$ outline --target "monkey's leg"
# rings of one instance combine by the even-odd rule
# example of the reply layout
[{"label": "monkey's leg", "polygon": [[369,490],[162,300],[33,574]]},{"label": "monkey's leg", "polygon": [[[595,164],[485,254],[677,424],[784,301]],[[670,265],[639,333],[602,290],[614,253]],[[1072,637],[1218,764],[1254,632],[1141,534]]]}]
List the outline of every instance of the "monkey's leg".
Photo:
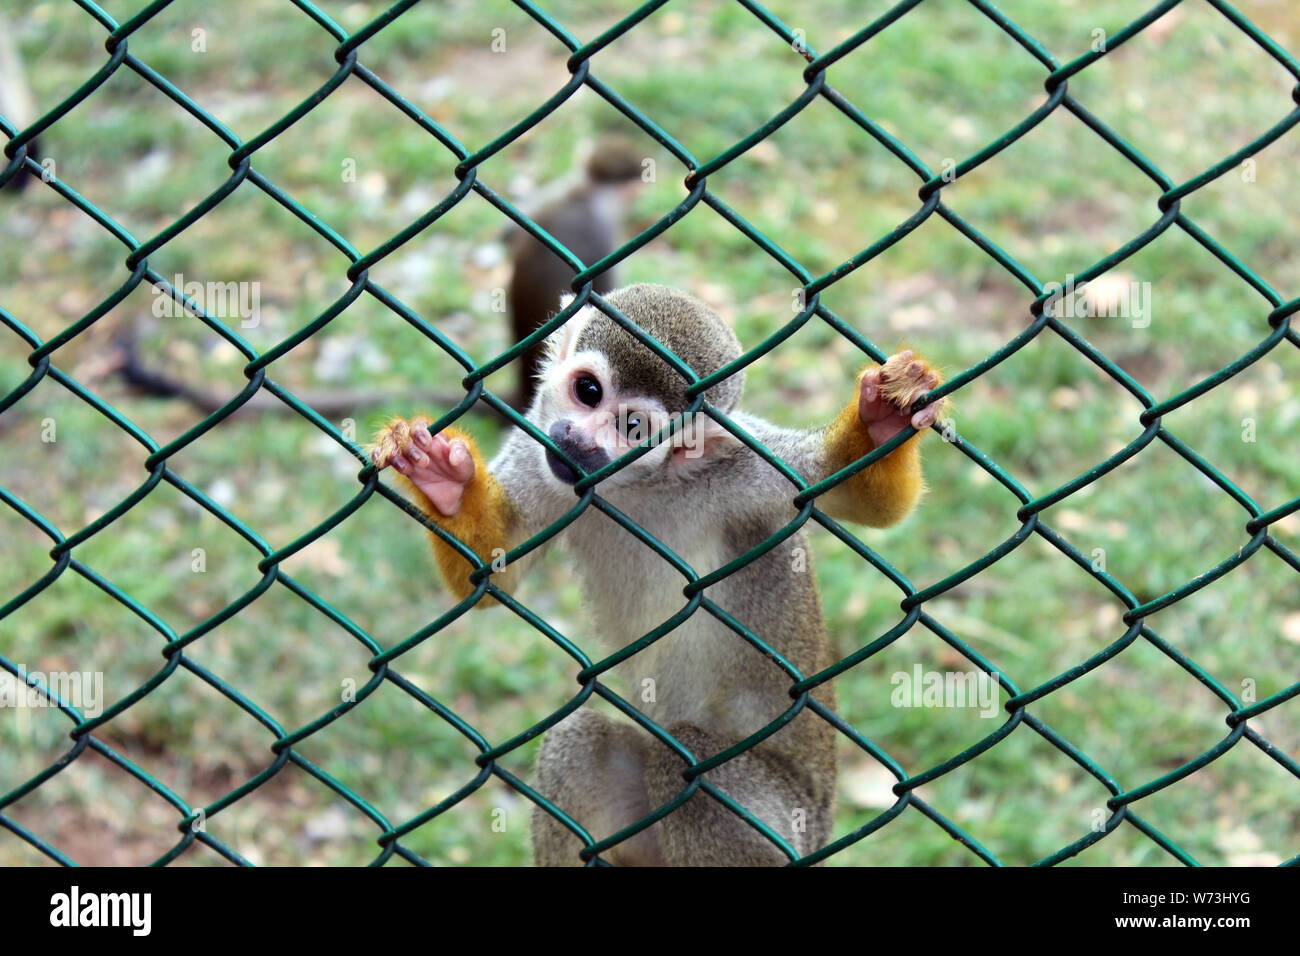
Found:
[{"label": "monkey's leg", "polygon": [[[645,777],[649,738],[632,724],[617,722],[581,708],[551,729],[545,736],[538,759],[538,791],[580,823],[597,840],[606,838],[650,813],[652,807],[646,795]],[[535,863],[542,866],[580,866],[581,840],[539,806],[534,809],[532,833]],[[657,823],[602,854],[602,858],[617,865],[662,865],[664,861],[658,845]]]},{"label": "monkey's leg", "polygon": [[[707,772],[703,777],[750,811],[803,855],[823,846],[830,830],[830,797],[816,799],[802,770],[771,753],[750,750]],[[659,823],[664,856],[668,865],[693,866],[742,866],[785,865],[789,858],[729,808],[706,793],[699,791]],[[646,780],[651,806],[660,806],[678,795],[687,784],[683,778],[684,760],[667,748],[656,744],[649,761]],[[693,724],[679,723],[666,729],[701,761],[727,748],[722,741]]]}]

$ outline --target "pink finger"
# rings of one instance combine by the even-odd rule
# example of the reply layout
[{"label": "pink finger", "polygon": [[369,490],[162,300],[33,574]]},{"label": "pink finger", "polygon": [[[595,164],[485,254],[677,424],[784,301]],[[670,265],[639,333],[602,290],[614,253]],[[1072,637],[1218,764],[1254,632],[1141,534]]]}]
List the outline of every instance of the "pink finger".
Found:
[{"label": "pink finger", "polygon": [[879,388],[878,383],[879,375],[874,372],[869,372],[863,377],[861,385],[860,392],[862,399],[870,402],[876,400]]},{"label": "pink finger", "polygon": [[448,462],[455,471],[457,476],[465,480],[472,476],[474,469],[473,460],[465,443],[461,439],[456,439],[451,442],[448,457]]},{"label": "pink finger", "polygon": [[936,406],[929,406],[917,412],[912,418],[912,423],[913,427],[919,430],[931,427],[937,419],[938,410]]}]

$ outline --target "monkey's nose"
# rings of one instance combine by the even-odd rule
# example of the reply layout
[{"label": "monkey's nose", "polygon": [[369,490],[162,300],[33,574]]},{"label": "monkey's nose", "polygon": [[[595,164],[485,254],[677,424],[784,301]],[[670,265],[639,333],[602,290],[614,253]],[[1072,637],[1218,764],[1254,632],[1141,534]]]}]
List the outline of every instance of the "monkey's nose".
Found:
[{"label": "monkey's nose", "polygon": [[[593,438],[567,420],[561,420],[552,425],[548,432],[548,436],[562,452],[574,461],[588,474],[608,464],[610,458],[596,443]],[[553,474],[567,485],[576,483],[580,475],[551,450],[547,449],[547,462]]]},{"label": "monkey's nose", "polygon": [[561,420],[552,425],[548,433],[549,437],[569,454],[571,450],[578,452],[589,453],[598,450],[598,446],[593,437],[580,428],[576,427],[570,420]]}]

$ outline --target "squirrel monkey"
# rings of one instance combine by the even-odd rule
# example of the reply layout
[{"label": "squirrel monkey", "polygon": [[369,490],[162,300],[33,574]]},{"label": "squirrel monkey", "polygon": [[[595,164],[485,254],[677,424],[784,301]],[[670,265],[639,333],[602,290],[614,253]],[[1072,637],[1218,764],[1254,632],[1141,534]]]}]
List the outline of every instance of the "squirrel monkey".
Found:
[{"label": "squirrel monkey", "polygon": [[[697,413],[677,433],[599,483],[596,492],[704,576],[764,541],[795,517],[795,486],[712,418]],[[428,417],[392,421],[377,434],[372,455],[377,468],[394,467],[406,492],[422,511],[488,561],[547,527],[575,506],[573,469],[522,431],[514,428],[489,466],[469,435],[454,427],[432,436]],[[547,339],[547,353],[528,418],[588,474],[627,453],[688,407],[684,377],[595,307],[587,305]],[[700,607],[673,630],[614,668],[632,693],[626,698],[702,761],[765,727],[792,706],[790,676],[713,615]],[[548,731],[538,757],[537,788],[600,841],[680,795],[686,761],[632,722],[610,720],[584,705]],[[783,429],[736,410],[744,378],[740,371],[708,389],[706,399],[813,484],[835,473],[909,426],[924,431],[939,418],[941,401],[911,412],[910,408],[941,380],[930,364],[906,350],[860,373],[854,395],[831,424],[810,430]],[[830,839],[836,774],[835,729],[805,708],[778,732],[702,775],[784,838],[802,856],[823,847]],[[570,548],[590,606],[593,632],[613,651],[641,638],[684,606],[684,575],[604,513],[590,506],[559,535]],[[706,595],[808,677],[834,663],[802,531],[704,591]],[[784,853],[726,806],[700,789],[670,814],[601,854],[609,863],[646,865],[748,865],[788,863]],[[639,284],[613,292],[606,300],[705,378],[742,354],[734,333],[703,302],[667,287]],[[875,526],[893,525],[912,510],[923,488],[916,437],[818,498],[817,506],[833,517]],[[532,822],[535,861],[544,865],[578,864],[581,841],[539,807]],[[450,590],[460,599],[471,593],[469,562],[431,534],[438,564]],[[537,549],[491,577],[508,594]],[[832,687],[822,683],[811,695],[828,708],[836,706]]]},{"label": "squirrel monkey", "polygon": [[[589,267],[618,248],[626,208],[634,190],[642,183],[643,155],[632,141],[619,135],[605,135],[598,140],[584,164],[582,178],[551,201],[544,201],[529,217]],[[509,253],[514,270],[506,293],[515,343],[534,332],[559,310],[561,295],[569,293],[575,272],[563,259],[521,228],[510,229]],[[513,404],[522,411],[532,403],[545,346],[540,342],[521,355],[518,397]],[[593,290],[602,295],[616,288],[615,270],[607,270],[592,280]]]}]

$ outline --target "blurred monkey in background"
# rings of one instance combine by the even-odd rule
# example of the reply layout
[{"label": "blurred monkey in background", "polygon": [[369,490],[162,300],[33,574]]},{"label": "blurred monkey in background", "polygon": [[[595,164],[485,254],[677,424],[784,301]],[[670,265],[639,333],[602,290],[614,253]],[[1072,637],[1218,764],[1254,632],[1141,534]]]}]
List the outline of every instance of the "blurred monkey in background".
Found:
[{"label": "blurred monkey in background", "polygon": [[[581,177],[571,185],[560,183],[548,190],[560,194],[543,200],[528,216],[588,267],[613,252],[622,242],[623,223],[630,200],[643,179],[645,157],[632,140],[613,134],[600,137],[584,162]],[[507,292],[514,342],[519,342],[559,311],[561,294],[572,292],[571,284],[575,271],[548,247],[517,226],[510,231],[509,246],[512,274]],[[531,404],[545,347],[540,342],[521,355],[519,385],[513,403],[521,411]],[[615,270],[609,270],[592,280],[593,290],[602,294],[617,288]]]}]

